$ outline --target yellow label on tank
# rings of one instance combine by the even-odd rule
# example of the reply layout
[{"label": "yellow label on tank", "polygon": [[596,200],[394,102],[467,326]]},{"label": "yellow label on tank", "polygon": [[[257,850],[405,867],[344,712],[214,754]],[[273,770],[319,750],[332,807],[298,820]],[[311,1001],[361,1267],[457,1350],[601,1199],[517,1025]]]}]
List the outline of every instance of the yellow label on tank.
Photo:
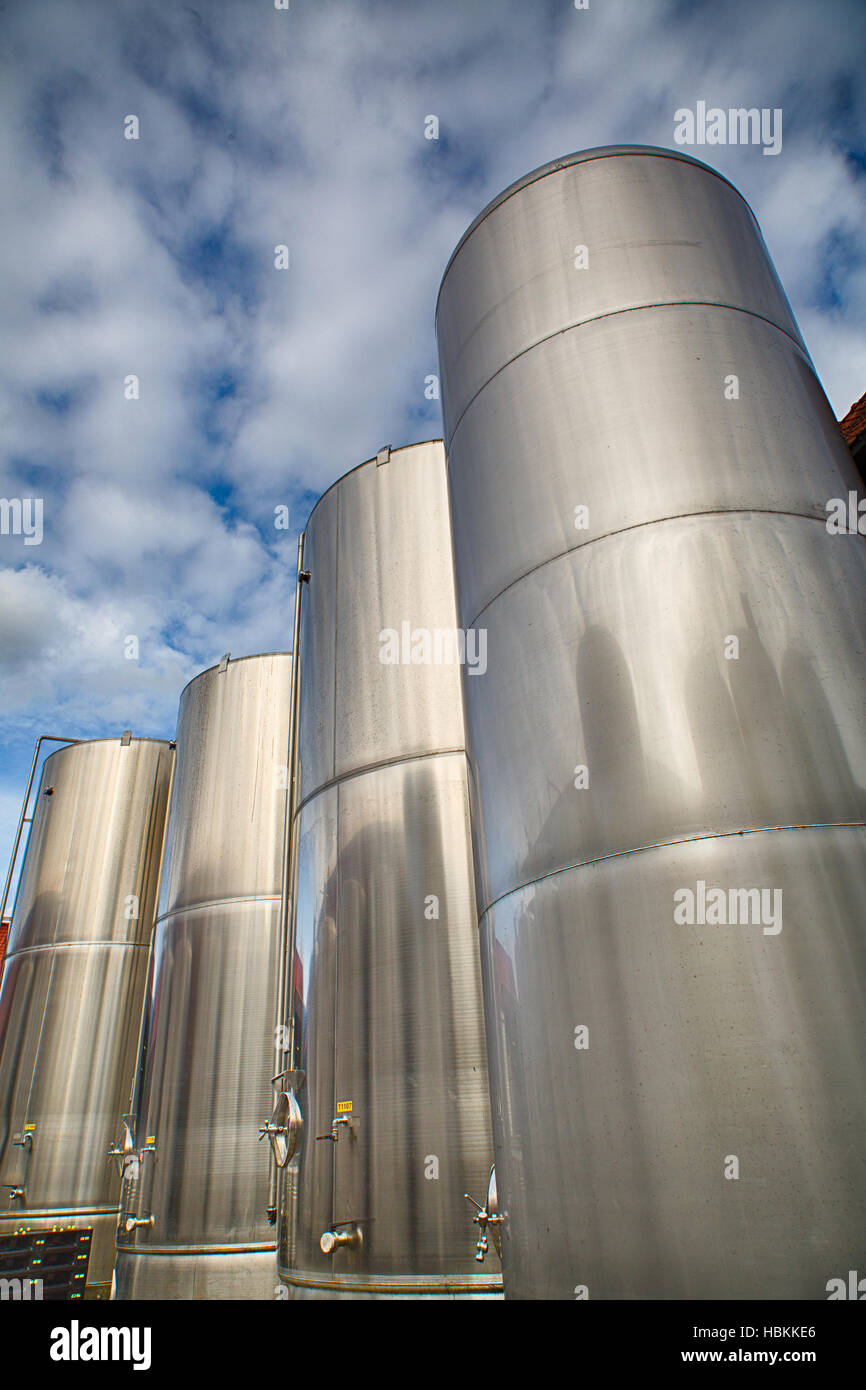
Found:
[{"label": "yellow label on tank", "polygon": [[352,1111],[353,1104],[351,1100],[347,1101],[339,1101],[336,1108],[338,1114],[344,1113]]},{"label": "yellow label on tank", "polygon": [[31,1132],[35,1131],[36,1125],[34,1124],[25,1124],[23,1128],[25,1132]]}]

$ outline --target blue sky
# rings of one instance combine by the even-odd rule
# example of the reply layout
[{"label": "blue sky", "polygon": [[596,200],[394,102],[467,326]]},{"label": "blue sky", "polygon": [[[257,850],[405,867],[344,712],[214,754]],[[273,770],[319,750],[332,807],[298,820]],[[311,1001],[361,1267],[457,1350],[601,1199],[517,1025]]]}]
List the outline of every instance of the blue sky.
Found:
[{"label": "blue sky", "polygon": [[[0,535],[0,865],[6,860],[34,739],[44,729],[93,738],[125,729],[170,738],[184,682],[220,657],[289,647],[295,538],[319,492],[386,443],[397,446],[440,434],[439,401],[425,399],[425,377],[438,371],[432,318],[440,275],[460,234],[489,199],[526,171],[571,150],[619,142],[673,146],[674,112],[704,99],[708,105],[783,108],[783,151],[767,158],[756,145],[694,150],[738,185],[755,212],[836,415],[866,390],[866,81],[866,7],[859,1],[594,0],[580,12],[571,0],[292,0],[288,12],[265,0],[75,0],[8,0],[0,12],[0,168],[3,196],[0,260],[0,497],[42,497],[45,535],[39,547]],[[289,246],[290,269],[274,269],[275,245]],[[274,529],[275,507],[290,507],[290,529]],[[124,140],[124,118],[139,117],[139,140]],[[424,139],[427,115],[439,117],[439,140]],[[124,399],[124,380],[139,377],[139,400]],[[126,659],[124,638],[138,636],[139,660]]]}]

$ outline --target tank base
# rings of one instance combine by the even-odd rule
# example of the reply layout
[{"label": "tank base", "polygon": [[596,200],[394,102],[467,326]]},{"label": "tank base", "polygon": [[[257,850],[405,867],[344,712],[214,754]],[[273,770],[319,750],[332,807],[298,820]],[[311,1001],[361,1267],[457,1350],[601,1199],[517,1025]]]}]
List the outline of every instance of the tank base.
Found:
[{"label": "tank base", "polygon": [[280,1271],[280,1280],[289,1300],[400,1300],[415,1299],[434,1300],[501,1299],[503,1295],[501,1276],[482,1275],[457,1277],[433,1276],[358,1278],[348,1275],[324,1279],[314,1274]]},{"label": "tank base", "polygon": [[118,1251],[114,1299],[125,1301],[145,1301],[176,1300],[187,1301],[274,1300],[281,1297],[276,1264],[276,1247],[268,1249],[226,1251],[225,1247],[214,1252],[164,1253]]}]

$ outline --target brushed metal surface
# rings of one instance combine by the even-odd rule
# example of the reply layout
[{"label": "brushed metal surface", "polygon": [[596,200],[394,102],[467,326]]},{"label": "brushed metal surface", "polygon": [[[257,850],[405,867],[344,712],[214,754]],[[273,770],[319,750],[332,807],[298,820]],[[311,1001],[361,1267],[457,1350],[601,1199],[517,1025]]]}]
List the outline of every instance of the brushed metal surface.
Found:
[{"label": "brushed metal surface", "polygon": [[115,1299],[123,1301],[211,1301],[275,1299],[281,1286],[277,1276],[275,1248],[271,1245],[267,1250],[256,1250],[197,1253],[190,1251],[168,1254],[153,1254],[143,1250],[132,1258],[125,1252],[118,1258]]},{"label": "brushed metal surface", "polygon": [[318,1271],[327,1281],[331,1268],[319,1249],[319,1237],[332,1225],[335,1145],[325,1140],[317,1143],[317,1136],[329,1134],[336,1113],[335,1080],[337,923],[337,835],[338,789],[334,785],[312,798],[296,818],[295,882],[293,889],[294,934],[293,1001],[296,1053],[291,1064],[305,1071],[305,1081],[299,1095],[305,1130],[300,1150],[281,1175],[278,1250],[281,1279],[289,1270]]},{"label": "brushed metal surface", "polygon": [[[794,824],[862,820],[866,814],[866,653],[862,638],[862,538],[828,535],[820,522],[772,513],[729,513],[678,518],[620,533],[542,565],[501,595],[480,620],[488,629],[488,674],[468,682],[468,725],[478,799],[484,807],[486,861],[478,867],[482,906],[543,874],[606,855],[695,834]],[[506,743],[504,732],[521,710],[527,713],[527,733]],[[739,659],[724,656],[729,635],[738,639]],[[575,787],[578,766],[588,768],[589,786]]]},{"label": "brushed metal surface", "polygon": [[303,601],[301,607],[298,652],[298,680],[316,691],[316,700],[299,702],[297,733],[297,802],[334,779],[335,759],[335,665],[338,615],[336,609],[335,573],[339,504],[339,491],[332,487],[318,502],[315,509],[316,525],[307,527],[304,543],[304,562],[308,571],[316,576],[315,587],[308,591],[316,596],[316,608],[323,616],[314,622],[309,602]]},{"label": "brushed metal surface", "polygon": [[[547,878],[501,900],[482,921],[496,1148],[497,1177],[507,1221],[501,1229],[507,1296],[569,1299],[585,1284],[590,1299],[825,1299],[827,1281],[855,1267],[866,1219],[866,1093],[862,1084],[866,934],[862,929],[864,828],[840,827],[715,837],[613,858]],[[724,889],[773,884],[782,894],[782,930],[773,936],[755,924],[691,925],[674,922],[674,892],[699,880]],[[725,1178],[726,1159],[739,1158],[739,1178]],[[588,1028],[587,1048],[575,1049],[575,1027]]]},{"label": "brushed metal surface", "polygon": [[[792,311],[765,247],[755,217],[737,190],[714,170],[675,151],[631,148],[581,153],[543,173],[505,201],[496,200],[450,262],[436,306],[440,358],[449,368],[448,393],[442,393],[447,445],[468,404],[506,364],[548,337],[605,315],[671,303],[723,305],[761,316],[803,346]],[[575,268],[576,248],[585,246],[589,254],[587,270]]]},{"label": "brushed metal surface", "polygon": [[301,698],[299,734],[299,804],[328,782],[366,766],[438,750],[464,748],[459,665],[382,664],[380,632],[387,628],[399,631],[406,620],[415,628],[443,629],[456,627],[450,523],[441,441],[394,450],[390,463],[378,467],[374,461],[352,471],[326,493],[314,508],[306,533],[305,564],[313,577],[302,609],[300,651],[301,690],[314,690],[317,696]]},{"label": "brushed metal surface", "polygon": [[[826,502],[859,486],[853,462],[807,357],[787,336],[755,316],[717,308],[674,306],[630,314],[626,335],[622,315],[611,316],[547,340],[492,378],[476,408],[465,414],[450,443],[449,458],[460,479],[462,504],[454,516],[455,542],[464,564],[459,591],[464,625],[470,625],[501,590],[559,554],[596,544],[606,536],[655,521],[715,511],[778,511],[827,520]],[[473,532],[483,516],[497,545],[474,546]],[[727,400],[723,388],[730,372],[738,376],[740,400]],[[576,507],[586,507],[588,515],[576,517]],[[532,480],[521,477],[529,465]]]},{"label": "brushed metal surface", "polygon": [[[862,1153],[864,1000],[866,988],[863,936],[866,554],[861,537],[829,534],[826,506],[856,481],[751,212],[727,182],[677,153],[627,148],[570,157],[529,176],[480,215],[451,260],[439,297],[438,334],[461,621],[488,629],[488,673],[464,680],[489,1054],[506,1297],[571,1297],[585,1285],[591,1298],[823,1298],[827,1280],[855,1264],[866,1233]],[[783,893],[784,927],[675,925],[673,894],[702,881],[735,890],[762,887]],[[725,1155],[740,1157],[740,1178],[724,1178]],[[575,245],[588,246],[588,269],[574,267]]]},{"label": "brushed metal surface", "polygon": [[[402,626],[454,631],[457,623],[443,450],[439,441],[392,452],[388,463],[369,462],[340,481],[315,507],[306,532],[305,564],[312,576],[304,594],[300,649],[300,780],[296,840],[294,1001],[296,1053],[292,1064],[306,1074],[299,1096],[305,1125],[301,1150],[281,1176],[279,1272],[292,1298],[496,1297],[502,1288],[497,1260],[477,1266],[472,1214],[463,1192],[483,1192],[492,1154],[473,884],[460,682],[458,664],[382,664],[380,632]],[[360,1225],[363,1244],[322,1254],[320,1236]],[[332,1123],[340,1114],[351,1118],[331,1143]],[[335,731],[329,744],[323,710]]]},{"label": "brushed metal surface", "polygon": [[286,782],[290,655],[270,654],[233,661],[200,674],[182,693],[179,715],[176,768],[166,840],[165,865],[147,995],[136,1139],[139,1149],[152,1139],[157,1153],[141,1157],[140,1178],[128,1196],[129,1213],[155,1223],[118,1233],[117,1296],[121,1298],[271,1298],[276,1280],[274,1255],[275,1229],[267,1222],[268,1148],[257,1136],[273,1070],[282,838]]},{"label": "brushed metal surface", "polygon": [[[7,950],[9,957],[22,950],[88,941],[148,945],[155,907],[168,783],[173,755],[165,742],[136,738],[124,747],[118,738],[83,742],[59,750],[45,759]],[[138,916],[126,916],[126,896],[138,897]]]},{"label": "brushed metal surface", "polygon": [[165,865],[160,895],[159,918],[201,904],[251,896],[271,896],[280,894],[282,805],[285,778],[278,775],[287,763],[287,707],[290,654],[275,653],[230,660],[224,673],[216,666],[193,679],[181,695],[177,735],[178,756],[172,798]]},{"label": "brushed metal surface", "polygon": [[[0,1184],[0,1217],[6,1226],[33,1218],[73,1220],[76,1213],[118,1211],[121,1178],[107,1157],[129,1105],[158,882],[160,856],[173,754],[167,743],[137,738],[125,746],[114,739],[80,743],[51,754],[45,761],[0,991]],[[93,1241],[87,1286],[111,1282],[113,1243]],[[30,1124],[32,1139],[26,1146],[13,1142]],[[24,1188],[24,1198],[9,1195],[15,1186]]]},{"label": "brushed metal surface", "polygon": [[[128,1109],[147,968],[146,948],[89,944],[23,952],[8,959],[0,1008],[3,1048],[0,1075],[3,1149],[0,1181],[26,1187],[26,1201],[10,1201],[7,1187],[2,1189],[2,1212],[14,1215],[36,1209],[47,1211],[98,1205],[118,1207],[119,1176],[108,1158],[109,1147],[117,1141],[122,1117]],[[27,1123],[36,1124],[31,1152],[12,1142]]]}]

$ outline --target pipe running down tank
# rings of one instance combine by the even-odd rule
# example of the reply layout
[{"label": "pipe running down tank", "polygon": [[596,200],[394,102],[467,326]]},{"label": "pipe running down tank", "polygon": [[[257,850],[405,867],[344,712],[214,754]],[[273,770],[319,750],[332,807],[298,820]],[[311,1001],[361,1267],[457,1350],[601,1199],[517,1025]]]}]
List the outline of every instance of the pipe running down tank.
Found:
[{"label": "pipe running down tank", "polygon": [[300,618],[298,767],[293,830],[292,924],[289,979],[294,1014],[292,1051],[287,1060],[304,1123],[300,1147],[280,1176],[279,1274],[291,1298],[496,1297],[501,1291],[500,1263],[492,1251],[479,1263],[471,1209],[463,1194],[485,1191],[492,1148],[474,896],[449,516],[442,444],[436,441],[381,453],[337,482],[314,507],[305,536]]},{"label": "pipe running down tank", "polygon": [[461,240],[442,279],[437,322],[461,624],[487,629],[487,674],[464,677],[504,1279],[507,1297],[818,1299],[861,1258],[866,1238],[866,1097],[862,1046],[866,995],[864,635],[866,573],[863,538],[828,530],[828,506],[858,482],[749,206],[722,176],[678,152],[624,146],[575,154],[534,171],[494,200]]},{"label": "pipe running down tank", "polygon": [[177,760],[166,841],[162,889],[145,1008],[134,1131],[130,1139],[123,1214],[118,1233],[117,1297],[127,1299],[273,1299],[276,1285],[275,1226],[267,1221],[269,1147],[257,1141],[262,1100],[272,1076],[276,998],[291,655],[277,653],[224,661],[192,680],[181,696],[177,740]]},{"label": "pipe running down tank", "polygon": [[[0,1236],[7,1275],[20,1259],[43,1284],[43,1297],[64,1288],[74,1296],[107,1297],[111,1288],[121,1177],[108,1152],[116,1145],[130,1104],[173,756],[169,743],[125,735],[119,738],[80,742],[54,752],[44,762],[0,988]],[[75,1269],[87,1268],[86,1282]]]}]

